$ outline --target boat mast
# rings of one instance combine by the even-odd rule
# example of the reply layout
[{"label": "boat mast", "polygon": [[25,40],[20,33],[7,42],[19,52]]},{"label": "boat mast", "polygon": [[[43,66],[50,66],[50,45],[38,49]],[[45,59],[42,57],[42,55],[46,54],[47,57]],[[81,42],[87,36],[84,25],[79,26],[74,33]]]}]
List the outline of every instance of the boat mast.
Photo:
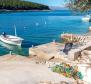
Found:
[{"label": "boat mast", "polygon": [[17,36],[16,27],[14,24],[15,34],[15,36]]}]

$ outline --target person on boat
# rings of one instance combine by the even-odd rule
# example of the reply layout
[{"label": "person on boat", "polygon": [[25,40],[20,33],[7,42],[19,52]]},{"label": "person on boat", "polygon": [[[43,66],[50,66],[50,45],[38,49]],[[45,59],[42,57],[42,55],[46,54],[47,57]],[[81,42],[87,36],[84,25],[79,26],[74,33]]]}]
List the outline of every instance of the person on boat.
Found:
[{"label": "person on boat", "polygon": [[5,32],[3,32],[2,34],[6,39],[6,35],[7,36]]}]

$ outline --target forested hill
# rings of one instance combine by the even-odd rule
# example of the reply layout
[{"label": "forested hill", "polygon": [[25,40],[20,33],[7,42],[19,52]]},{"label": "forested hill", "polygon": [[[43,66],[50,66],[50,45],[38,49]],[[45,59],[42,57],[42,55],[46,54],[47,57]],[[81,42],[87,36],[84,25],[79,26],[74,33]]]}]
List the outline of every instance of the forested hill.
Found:
[{"label": "forested hill", "polygon": [[0,10],[4,10],[2,9],[9,10],[49,10],[49,7],[45,5],[35,3],[22,0],[0,0]]}]

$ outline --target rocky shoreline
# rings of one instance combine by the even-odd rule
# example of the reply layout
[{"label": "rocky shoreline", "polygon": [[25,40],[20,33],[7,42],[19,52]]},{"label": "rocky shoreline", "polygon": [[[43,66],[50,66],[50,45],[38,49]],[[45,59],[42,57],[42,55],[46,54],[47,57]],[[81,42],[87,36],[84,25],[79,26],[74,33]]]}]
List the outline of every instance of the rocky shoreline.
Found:
[{"label": "rocky shoreline", "polygon": [[[68,57],[69,55],[65,57],[64,54],[60,53],[58,53],[59,49],[64,47],[64,44],[56,43],[57,42],[54,42],[50,43],[33,47],[29,49],[31,52],[29,57],[23,56],[12,54],[8,54],[0,57],[0,84],[7,84],[8,81],[8,84],[91,84],[90,77],[91,72],[90,63],[91,60],[89,59],[91,56],[91,52],[90,50],[91,48],[87,48],[87,50],[82,50],[79,57],[78,58],[74,60],[70,60]],[[75,75],[75,78],[77,79],[74,79],[73,75],[69,74],[69,70],[68,69],[71,68],[70,70],[73,70],[80,73],[79,76]],[[66,74],[65,71],[60,72],[58,71],[63,69],[66,70],[67,68],[67,70]],[[56,70],[52,71],[52,67],[56,68],[54,69]],[[61,69],[60,65],[63,64],[62,68]],[[54,67],[54,66],[58,66],[59,67]],[[81,77],[81,79],[78,78]],[[58,52],[55,52],[56,51]],[[77,67],[74,67],[75,66]]]},{"label": "rocky shoreline", "polygon": [[[72,83],[76,81],[75,80],[70,78],[67,78],[63,76],[60,73],[60,75],[51,71],[46,64],[44,64],[41,62],[39,63],[33,60],[36,58],[22,57],[24,56],[13,55],[7,54],[9,55],[1,56],[0,59],[0,84],[74,84]],[[65,83],[62,83],[63,82]]]}]

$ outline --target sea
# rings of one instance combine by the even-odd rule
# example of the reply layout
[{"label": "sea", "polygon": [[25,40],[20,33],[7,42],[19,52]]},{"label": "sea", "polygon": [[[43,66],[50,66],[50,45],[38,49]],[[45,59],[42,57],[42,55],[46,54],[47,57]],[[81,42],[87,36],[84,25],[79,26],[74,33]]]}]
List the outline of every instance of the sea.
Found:
[{"label": "sea", "polygon": [[0,56],[2,56],[6,54],[8,54],[12,52],[14,54],[16,54],[24,56],[29,56],[29,52],[28,50],[30,47],[40,45],[46,43],[52,42],[54,40],[59,42],[63,42],[62,41],[60,37],[61,34],[64,33],[69,33],[80,34],[84,34],[88,32],[88,29],[91,24],[91,23],[87,22],[83,22],[82,19],[82,17],[85,15],[83,14],[74,13],[73,11],[69,10],[52,10],[50,11],[32,11],[16,12],[1,12],[0,15],[0,34],[2,34],[2,32],[6,32],[6,34],[14,35],[15,34],[14,25],[16,25],[16,29],[17,33],[18,36],[23,38],[24,40],[21,47],[9,45],[10,44],[6,44],[2,42],[0,42]]}]

